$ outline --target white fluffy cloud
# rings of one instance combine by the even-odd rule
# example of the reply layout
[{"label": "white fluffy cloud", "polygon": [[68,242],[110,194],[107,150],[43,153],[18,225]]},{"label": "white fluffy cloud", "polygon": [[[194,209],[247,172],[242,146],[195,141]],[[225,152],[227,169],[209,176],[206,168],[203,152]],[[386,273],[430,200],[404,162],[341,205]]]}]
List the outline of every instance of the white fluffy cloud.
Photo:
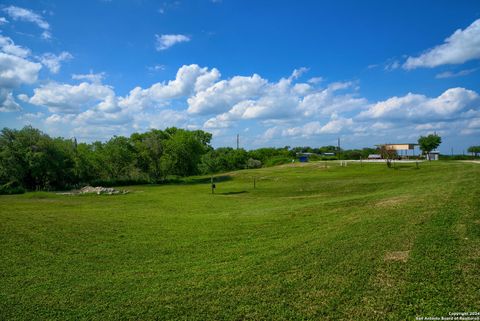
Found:
[{"label": "white fluffy cloud", "polygon": [[360,97],[356,97],[354,93],[339,93],[341,91],[352,88],[355,84],[350,82],[340,83],[336,82],[329,85],[324,89],[312,93],[308,95],[304,96],[299,106],[299,111],[303,113],[304,116],[309,117],[320,114],[323,115],[329,115],[333,113],[346,112],[360,109],[367,104],[367,99]]},{"label": "white fluffy cloud", "polygon": [[40,15],[28,9],[23,8],[11,5],[2,10],[7,13],[13,20],[18,21],[23,21],[35,23],[39,28],[43,29],[42,38],[47,39],[51,39],[50,27],[49,23]]},{"label": "white fluffy cloud", "polygon": [[187,127],[189,123],[189,118],[185,110],[180,111],[169,109],[165,109],[160,111],[150,112],[146,111],[139,113],[135,113],[133,116],[134,127],[139,128],[163,128],[175,126],[178,127]]},{"label": "white fluffy cloud", "polygon": [[191,40],[188,36],[180,34],[166,34],[162,35],[155,35],[156,40],[155,47],[157,51],[160,51],[165,50],[171,47],[176,44],[184,42],[188,42]]},{"label": "white fluffy cloud", "polygon": [[20,106],[15,100],[13,96],[13,90],[24,84],[31,84],[37,81],[38,75],[41,68],[41,64],[27,60],[30,53],[30,49],[16,45],[11,38],[0,35],[0,112],[16,111],[21,110]]},{"label": "white fluffy cloud", "polygon": [[[243,120],[253,120],[258,119],[269,123],[297,119],[315,118],[325,120],[338,113],[350,112],[362,108],[367,105],[366,99],[355,97],[355,93],[344,93],[345,90],[355,89],[354,83],[333,83],[322,89],[318,89],[307,83],[293,83],[298,78],[308,69],[303,68],[294,71],[290,77],[281,79],[275,83],[271,83],[257,75],[250,77],[235,78],[217,83],[189,99],[189,112],[193,114],[218,114],[214,117],[210,118],[204,123],[204,127],[210,129],[217,128],[227,128],[236,121]],[[331,131],[330,127],[326,127],[322,132]]]},{"label": "white fluffy cloud", "polygon": [[478,19],[465,29],[464,30],[458,29],[441,44],[428,50],[424,53],[417,57],[409,57],[403,65],[403,68],[408,69],[413,69],[423,67],[433,68],[441,65],[456,64],[461,64],[467,61],[480,58],[480,19]]},{"label": "white fluffy cloud", "polygon": [[61,67],[61,63],[65,61],[67,61],[73,58],[73,56],[68,52],[64,51],[58,55],[56,55],[52,53],[46,53],[38,57],[39,61],[50,70],[51,73],[55,74],[59,72]]},{"label": "white fluffy cloud", "polygon": [[[254,136],[251,141],[263,145],[275,142],[280,144],[297,142],[301,144],[328,137],[373,137],[372,140],[392,135],[398,139],[414,139],[405,135],[405,129],[413,136],[435,130],[445,132],[451,129],[444,124],[451,124],[457,133],[468,135],[480,131],[477,124],[480,117],[480,98],[476,92],[460,87],[447,89],[437,97],[431,97],[421,94],[410,93],[404,96],[389,98],[373,103],[360,96],[356,82],[337,82],[321,86],[316,82],[302,82],[298,80],[307,69],[298,69],[288,76],[272,82],[256,74],[249,76],[236,76],[222,80],[219,70],[195,65],[186,65],[179,68],[174,79],[152,85],[146,88],[137,87],[124,96],[117,95],[112,87],[102,83],[103,74],[72,75],[72,79],[82,81],[74,85],[51,82],[35,88],[32,96],[18,95],[19,99],[34,105],[47,107],[48,111],[43,117],[46,125],[56,128],[70,128],[69,134],[86,139],[106,138],[114,134],[128,134],[135,131],[172,126],[187,128],[202,128],[227,139],[232,132],[238,132],[244,124],[253,129],[247,134]],[[19,109],[9,90],[0,94],[4,102],[2,111]],[[19,83],[24,83],[27,79],[22,79]],[[24,58],[8,55],[17,59]]]},{"label": "white fluffy cloud", "polygon": [[93,73],[91,72],[87,74],[74,74],[72,75],[72,79],[77,80],[84,80],[89,81],[93,83],[101,83],[104,78],[105,78],[106,74],[105,72],[97,73]]},{"label": "white fluffy cloud", "polygon": [[476,68],[472,68],[474,69],[469,69],[461,70],[457,72],[447,71],[440,73],[435,76],[437,79],[441,79],[459,77],[466,76],[476,71],[478,69]]},{"label": "white fluffy cloud", "polygon": [[236,76],[228,80],[222,80],[201,91],[200,91],[188,99],[188,112],[192,114],[211,114],[226,111],[238,103],[242,101],[259,97],[263,89],[267,85],[268,81],[262,78],[259,75],[255,74],[249,77],[241,76]]},{"label": "white fluffy cloud", "polygon": [[113,111],[117,109],[116,97],[112,88],[106,85],[83,82],[78,85],[73,85],[53,83],[46,84],[34,89],[34,95],[27,101],[32,104],[47,107],[50,112],[55,113],[77,113],[83,110],[91,108],[96,106],[99,109],[105,111]]},{"label": "white fluffy cloud", "polygon": [[16,45],[15,44],[11,38],[4,36],[0,35],[0,51],[5,52],[3,53],[9,54],[20,57],[25,58],[30,55],[30,49],[26,48]]},{"label": "white fluffy cloud", "polygon": [[121,100],[121,104],[133,108],[141,108],[157,106],[164,106],[169,104],[170,100],[182,97],[188,97],[196,91],[209,87],[212,83],[219,79],[220,75],[219,71],[214,68],[210,70],[205,67],[202,68],[195,64],[191,65],[185,65],[178,69],[175,79],[167,82],[153,84],[151,87],[144,89],[137,87],[130,91],[130,92],[126,97]]},{"label": "white fluffy cloud", "polygon": [[302,67],[298,69],[294,69],[294,70],[289,78],[290,80],[294,80],[299,78],[304,74],[309,71],[309,68],[305,67]]},{"label": "white fluffy cloud", "polygon": [[21,109],[13,97],[12,91],[16,88],[24,84],[31,84],[36,82],[41,66],[40,64],[32,62],[21,57],[1,52],[0,53],[0,111],[16,111]]},{"label": "white fluffy cloud", "polygon": [[350,118],[338,118],[334,115],[329,121],[323,124],[317,121],[310,122],[302,126],[296,127],[287,128],[282,131],[282,136],[292,136],[309,137],[318,135],[323,134],[334,134],[338,133],[348,127],[352,127],[354,121]]},{"label": "white fluffy cloud", "polygon": [[359,114],[359,119],[379,119],[406,120],[417,121],[437,119],[447,119],[459,116],[461,112],[466,111],[472,108],[479,109],[480,105],[479,95],[475,92],[464,88],[456,87],[458,88],[450,88],[437,97],[431,98],[424,95],[410,93],[401,97],[393,97],[386,100],[378,102],[372,105],[365,111]]},{"label": "white fluffy cloud", "polygon": [[75,133],[89,137],[95,133],[86,129],[96,126],[107,127],[112,131],[120,126],[137,130],[153,127],[178,125],[179,126],[194,126],[189,120],[186,110],[180,111],[169,109],[162,110],[158,108],[169,104],[173,100],[180,98],[185,99],[196,92],[210,86],[221,76],[217,69],[202,68],[197,65],[189,65],[180,67],[175,79],[164,83],[157,83],[146,89],[138,87],[134,89],[125,97],[117,96],[113,88],[101,83],[104,74],[73,75],[72,78],[76,80],[88,80],[77,85],[63,84],[52,82],[34,89],[34,94],[30,97],[22,94],[21,99],[34,105],[47,107],[51,114],[45,120],[47,125],[60,127],[69,125],[75,127]]},{"label": "white fluffy cloud", "polygon": [[[292,81],[296,77],[282,78],[278,83],[270,83],[256,75],[249,78],[241,78],[242,85],[238,88],[238,79],[233,78],[228,82],[220,82],[214,85],[202,93],[209,93],[209,97],[202,101],[213,102],[217,105],[202,105],[210,107],[209,112],[211,112],[213,106],[216,110],[227,109],[228,111],[207,120],[204,126],[210,128],[225,128],[230,122],[238,120],[261,119],[280,119],[294,116],[300,101],[299,92],[297,84],[292,86]],[[198,105],[192,105],[193,99],[189,100],[190,105],[189,112],[191,112],[191,107],[198,107]],[[222,87],[225,90],[217,90]],[[200,92],[196,97],[200,96]]]},{"label": "white fluffy cloud", "polygon": [[17,103],[13,97],[11,90],[2,88],[0,88],[0,112],[10,112],[22,110],[19,104]]}]

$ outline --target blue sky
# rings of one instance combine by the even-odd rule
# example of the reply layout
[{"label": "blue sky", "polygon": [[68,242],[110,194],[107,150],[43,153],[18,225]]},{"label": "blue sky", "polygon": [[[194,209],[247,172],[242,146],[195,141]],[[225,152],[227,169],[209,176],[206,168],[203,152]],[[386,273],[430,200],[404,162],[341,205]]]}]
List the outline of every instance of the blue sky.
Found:
[{"label": "blue sky", "polygon": [[242,146],[248,149],[266,146],[319,146],[336,143],[339,136],[345,148],[366,147],[385,142],[415,142],[420,135],[436,132],[443,137],[442,151],[460,153],[469,146],[480,142],[480,1],[241,1],[224,0],[172,1],[123,0],[61,1],[37,1],[3,1],[0,7],[0,126],[18,128],[30,124],[54,136],[75,137],[81,141],[105,140],[114,135],[128,135],[133,132],[172,126],[210,131],[214,136],[213,146],[234,146],[239,132]]}]

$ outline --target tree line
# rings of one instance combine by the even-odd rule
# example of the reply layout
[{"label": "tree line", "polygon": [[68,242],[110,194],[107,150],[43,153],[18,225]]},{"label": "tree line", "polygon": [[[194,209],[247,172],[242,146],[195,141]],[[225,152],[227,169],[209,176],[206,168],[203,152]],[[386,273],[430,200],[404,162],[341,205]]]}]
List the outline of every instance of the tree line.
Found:
[{"label": "tree line", "polygon": [[[53,190],[77,188],[87,184],[108,186],[149,183],[164,183],[176,178],[200,174],[209,174],[243,169],[277,165],[291,162],[301,153],[309,153],[309,160],[362,159],[366,159],[368,155],[382,152],[378,149],[369,148],[344,150],[332,145],[315,148],[307,146],[302,147],[262,148],[253,150],[237,149],[226,147],[214,148],[210,145],[212,134],[199,130],[188,130],[172,127],[164,130],[152,129],[143,133],[133,133],[130,137],[116,136],[105,142],[79,143],[74,139],[67,139],[59,137],[52,137],[30,126],[19,129],[4,128],[0,132],[0,194],[16,193],[26,190]],[[434,150],[442,141],[436,134],[419,139],[422,151]]]},{"label": "tree line", "polygon": [[0,193],[8,191],[14,192],[21,189],[34,190],[50,190],[72,188],[80,185],[102,182],[112,185],[116,184],[142,182],[162,182],[170,175],[183,176],[193,175],[199,173],[199,165],[202,155],[206,154],[210,149],[211,134],[200,130],[191,131],[177,128],[168,128],[164,130],[153,129],[145,133],[134,133],[129,137],[115,136],[106,142],[78,143],[75,139],[53,138],[37,129],[27,126],[20,130],[4,128],[0,133]]},{"label": "tree line", "polygon": [[[271,166],[290,162],[301,152],[314,154],[310,159],[336,159],[342,152],[344,158],[364,158],[376,150],[370,149],[340,151],[336,146],[327,146],[316,148],[307,147],[260,148],[255,150],[235,149],[228,147],[214,148],[210,145],[212,134],[199,130],[188,130],[172,127],[164,130],[152,129],[144,133],[133,133],[130,137],[116,136],[105,142],[79,143],[74,139],[67,139],[59,137],[52,137],[33,127],[27,126],[21,129],[13,129],[5,128],[0,131],[0,193],[13,193],[25,190],[53,190],[73,188],[88,184],[109,186],[142,183],[161,183],[177,177],[223,172],[247,168],[256,168],[264,166]],[[336,156],[321,156],[322,153],[336,153]]]}]

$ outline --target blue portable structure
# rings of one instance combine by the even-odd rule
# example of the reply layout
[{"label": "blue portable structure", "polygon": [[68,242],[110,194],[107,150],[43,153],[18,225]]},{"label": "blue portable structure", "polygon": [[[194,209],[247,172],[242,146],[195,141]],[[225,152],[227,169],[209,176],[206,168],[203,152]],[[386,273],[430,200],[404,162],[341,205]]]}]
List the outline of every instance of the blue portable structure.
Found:
[{"label": "blue portable structure", "polygon": [[302,162],[308,162],[308,156],[304,155],[300,155],[302,156],[299,156],[299,161]]}]

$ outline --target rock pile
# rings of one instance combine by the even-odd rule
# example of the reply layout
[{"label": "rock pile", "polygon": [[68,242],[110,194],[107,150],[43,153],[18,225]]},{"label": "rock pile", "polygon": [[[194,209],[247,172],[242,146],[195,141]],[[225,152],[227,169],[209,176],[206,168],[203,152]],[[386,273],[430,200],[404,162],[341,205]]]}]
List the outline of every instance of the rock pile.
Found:
[{"label": "rock pile", "polygon": [[94,187],[90,186],[86,186],[78,190],[74,190],[70,192],[62,193],[57,193],[59,194],[64,195],[68,195],[89,194],[98,194],[96,195],[104,194],[108,195],[121,194],[126,194],[130,191],[124,190],[117,190],[113,188],[109,188],[100,186]]},{"label": "rock pile", "polygon": [[114,194],[124,194],[128,191],[122,191],[116,190],[113,188],[108,188],[99,186],[95,187],[90,186],[86,186],[79,190],[80,195],[81,194],[85,194],[94,193],[98,195],[103,194],[113,195]]}]

